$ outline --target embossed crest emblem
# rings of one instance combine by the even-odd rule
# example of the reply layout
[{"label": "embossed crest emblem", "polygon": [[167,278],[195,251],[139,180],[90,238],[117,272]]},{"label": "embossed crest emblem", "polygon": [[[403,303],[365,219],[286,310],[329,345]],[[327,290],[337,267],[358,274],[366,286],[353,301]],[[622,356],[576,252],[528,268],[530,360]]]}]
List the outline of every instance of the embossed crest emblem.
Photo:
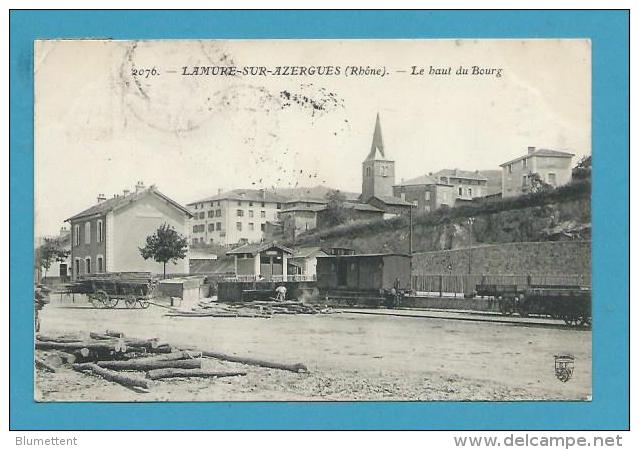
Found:
[{"label": "embossed crest emblem", "polygon": [[555,355],[555,374],[558,379],[562,382],[566,382],[571,379],[574,372],[574,356],[569,354],[562,354],[558,355]]}]

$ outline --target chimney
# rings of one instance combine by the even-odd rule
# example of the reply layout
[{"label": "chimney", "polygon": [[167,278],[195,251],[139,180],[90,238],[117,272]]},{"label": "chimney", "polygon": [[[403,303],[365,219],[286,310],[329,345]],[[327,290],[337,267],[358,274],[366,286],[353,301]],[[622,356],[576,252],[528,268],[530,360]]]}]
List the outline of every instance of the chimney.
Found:
[{"label": "chimney", "polygon": [[529,146],[528,149],[528,154],[532,154],[535,150],[535,147],[533,146]]},{"label": "chimney", "polygon": [[265,191],[262,187],[260,190],[259,188],[259,195],[262,200],[265,200]]},{"label": "chimney", "polygon": [[217,193],[219,195],[221,195],[223,192],[222,188],[218,188]]},{"label": "chimney", "polygon": [[103,194],[99,194],[97,197],[97,202],[100,203],[106,200],[106,196]]},{"label": "chimney", "polygon": [[130,191],[128,189],[124,189],[126,190],[123,190],[123,196],[125,196],[125,197],[130,194]]},{"label": "chimney", "polygon": [[138,193],[145,189],[144,183],[141,181],[137,181],[135,188],[135,193]]}]

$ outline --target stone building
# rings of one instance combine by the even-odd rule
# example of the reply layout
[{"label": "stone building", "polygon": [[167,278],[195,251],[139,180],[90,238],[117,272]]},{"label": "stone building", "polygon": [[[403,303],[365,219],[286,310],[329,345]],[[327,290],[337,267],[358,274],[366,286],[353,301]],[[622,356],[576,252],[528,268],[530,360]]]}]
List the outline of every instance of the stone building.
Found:
[{"label": "stone building", "polygon": [[555,187],[561,186],[569,183],[572,178],[572,159],[575,154],[555,150],[545,149],[537,149],[534,147],[528,147],[528,152],[524,155],[501,164],[502,170],[502,198],[517,196],[524,194],[530,191],[530,176],[535,173],[539,175],[543,181]]},{"label": "stone building", "polygon": [[455,199],[454,186],[440,181],[431,175],[425,175],[403,181],[393,187],[394,196],[415,205],[416,209],[422,211],[433,211],[442,206],[454,207]]},{"label": "stone building", "polygon": [[[121,194],[108,199],[103,195],[99,195],[96,204],[66,220],[71,226],[71,250],[72,272],[74,280],[83,275],[108,272],[119,272],[140,271],[156,273],[163,273],[163,264],[150,260],[144,260],[140,254],[139,248],[144,246],[147,236],[151,235],[162,225],[166,223],[174,228],[179,233],[184,236],[188,235],[187,225],[191,214],[187,209],[158,191],[155,186],[146,187],[139,181],[133,192],[126,190]],[[167,264],[166,269],[167,273],[189,273],[188,257],[176,264]]]},{"label": "stone building", "polygon": [[370,151],[366,158],[362,164],[362,191],[360,201],[365,203],[374,196],[389,197],[393,197],[393,187],[395,179],[395,162],[389,159],[385,151],[381,127],[379,114],[377,114],[372,143]]}]

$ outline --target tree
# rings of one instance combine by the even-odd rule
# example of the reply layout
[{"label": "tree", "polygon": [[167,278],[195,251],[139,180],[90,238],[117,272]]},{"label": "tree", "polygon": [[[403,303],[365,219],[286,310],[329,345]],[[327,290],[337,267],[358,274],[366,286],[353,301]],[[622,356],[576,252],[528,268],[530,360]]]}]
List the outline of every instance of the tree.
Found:
[{"label": "tree", "polygon": [[591,176],[592,160],[592,156],[583,156],[579,161],[573,169],[572,174],[573,178],[578,180],[589,179]]},{"label": "tree", "polygon": [[182,259],[186,256],[187,246],[187,239],[181,235],[171,226],[165,223],[157,229],[153,235],[147,236],[146,241],[146,246],[138,249],[145,260],[152,259],[163,264],[163,277],[166,278],[166,264],[170,261],[176,264],[178,260]]},{"label": "tree", "polygon": [[59,238],[45,238],[43,244],[38,251],[39,264],[44,270],[44,279],[46,279],[47,273],[53,262],[64,262],[71,252],[63,248],[63,244]]},{"label": "tree", "polygon": [[532,172],[528,176],[528,186],[527,193],[533,193],[544,192],[553,189],[552,185],[544,181],[540,174]]},{"label": "tree", "polygon": [[347,218],[345,209],[344,204],[346,200],[346,196],[338,190],[332,190],[325,195],[328,201],[326,215],[329,226],[334,226],[339,225],[346,222]]}]

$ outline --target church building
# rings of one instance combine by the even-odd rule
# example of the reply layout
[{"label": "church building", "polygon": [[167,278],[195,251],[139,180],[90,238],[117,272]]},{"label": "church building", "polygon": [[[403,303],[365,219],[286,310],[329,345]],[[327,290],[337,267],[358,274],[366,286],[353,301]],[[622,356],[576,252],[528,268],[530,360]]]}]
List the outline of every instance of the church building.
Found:
[{"label": "church building", "polygon": [[393,195],[393,187],[395,184],[395,161],[391,160],[388,156],[384,145],[379,113],[377,114],[371,147],[370,151],[366,158],[362,164],[362,192],[360,201],[371,205],[384,211],[386,216],[391,216],[410,212],[411,204],[400,198]]}]

